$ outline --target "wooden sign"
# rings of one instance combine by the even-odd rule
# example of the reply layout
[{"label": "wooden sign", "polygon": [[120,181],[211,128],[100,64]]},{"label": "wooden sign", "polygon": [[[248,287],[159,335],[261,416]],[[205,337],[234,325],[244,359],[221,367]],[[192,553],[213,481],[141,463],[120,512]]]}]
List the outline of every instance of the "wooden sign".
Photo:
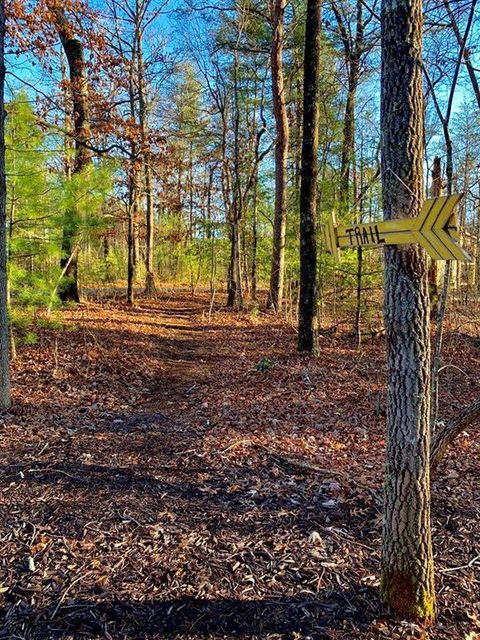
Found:
[{"label": "wooden sign", "polygon": [[444,260],[471,261],[469,254],[460,246],[457,222],[453,210],[462,198],[464,194],[447,195],[426,200],[417,218],[397,219],[366,224],[337,225],[333,213],[324,229],[324,238],[327,249],[338,261],[340,248],[367,248],[380,247],[384,245],[394,245],[418,243],[423,247],[431,258],[437,260]]}]

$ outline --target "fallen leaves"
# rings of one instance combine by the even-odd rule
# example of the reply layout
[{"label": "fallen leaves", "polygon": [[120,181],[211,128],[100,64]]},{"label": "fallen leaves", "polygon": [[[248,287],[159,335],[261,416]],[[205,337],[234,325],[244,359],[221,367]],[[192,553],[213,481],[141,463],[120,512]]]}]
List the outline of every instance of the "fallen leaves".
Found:
[{"label": "fallen leaves", "polygon": [[[377,598],[381,524],[381,494],[385,418],[375,407],[383,396],[384,362],[381,342],[367,343],[360,355],[345,334],[323,341],[319,359],[296,355],[294,332],[271,316],[254,319],[217,309],[207,321],[208,300],[177,296],[155,302],[141,300],[136,310],[112,303],[82,305],[63,314],[71,330],[43,329],[37,344],[20,353],[14,374],[15,407],[2,426],[0,592],[4,607],[3,637],[54,638],[57,631],[65,637],[149,638],[247,637],[361,640],[421,638],[418,629],[389,621]],[[433,491],[440,620],[434,640],[457,640],[475,632],[479,610],[478,553],[479,543],[478,442],[470,437],[467,453],[463,446],[452,452],[445,473],[434,480]],[[446,346],[466,370],[477,367],[477,346],[447,337]],[[448,377],[444,387],[447,404],[459,399],[455,377]],[[254,370],[261,356],[274,365],[260,372]],[[464,404],[480,391],[478,385],[469,387]],[[32,557],[36,569],[29,572],[27,558]]]}]

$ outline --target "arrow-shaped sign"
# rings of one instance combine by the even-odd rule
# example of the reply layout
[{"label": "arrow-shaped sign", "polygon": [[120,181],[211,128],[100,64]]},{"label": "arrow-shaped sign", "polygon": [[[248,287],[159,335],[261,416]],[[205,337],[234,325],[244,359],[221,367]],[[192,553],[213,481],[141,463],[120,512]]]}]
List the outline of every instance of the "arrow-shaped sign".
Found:
[{"label": "arrow-shaped sign", "polygon": [[456,219],[453,210],[462,198],[464,194],[447,195],[426,200],[417,218],[397,219],[368,224],[348,225],[336,225],[333,213],[324,229],[324,236],[326,247],[335,258],[339,260],[339,248],[366,248],[391,245],[419,243],[426,251],[432,259],[439,260],[471,261],[471,256],[459,245],[459,236]]}]

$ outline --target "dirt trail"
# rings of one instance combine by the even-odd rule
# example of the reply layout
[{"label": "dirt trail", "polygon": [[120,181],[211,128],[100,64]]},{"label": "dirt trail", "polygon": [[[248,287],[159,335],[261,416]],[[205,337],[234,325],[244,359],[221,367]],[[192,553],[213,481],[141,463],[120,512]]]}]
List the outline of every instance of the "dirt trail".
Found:
[{"label": "dirt trail", "polygon": [[[321,357],[316,360],[296,355],[294,331],[271,317],[253,317],[216,310],[208,323],[208,299],[178,295],[153,301],[140,300],[135,310],[116,303],[90,303],[64,313],[64,329],[40,328],[38,345],[22,349],[14,373],[15,407],[1,425],[0,508],[0,597],[3,601],[3,637],[50,640],[90,638],[159,640],[165,638],[301,638],[358,640],[415,636],[415,630],[387,622],[375,595],[379,562],[384,418],[377,410],[383,394],[384,365],[381,344],[371,343],[359,354],[347,336],[322,342]],[[454,485],[446,475],[434,483],[437,568],[466,567],[480,544],[477,479],[479,444],[475,439],[463,439],[449,462],[448,474],[457,474]],[[478,576],[473,565],[459,571],[439,573],[442,611],[438,639],[464,638],[478,612]],[[468,343],[461,354],[463,370],[477,371],[478,348]],[[273,364],[261,373],[254,366],[264,357]],[[459,351],[458,344],[450,345],[452,361]],[[478,393],[474,378],[469,393]],[[457,389],[452,378],[452,398]]]}]

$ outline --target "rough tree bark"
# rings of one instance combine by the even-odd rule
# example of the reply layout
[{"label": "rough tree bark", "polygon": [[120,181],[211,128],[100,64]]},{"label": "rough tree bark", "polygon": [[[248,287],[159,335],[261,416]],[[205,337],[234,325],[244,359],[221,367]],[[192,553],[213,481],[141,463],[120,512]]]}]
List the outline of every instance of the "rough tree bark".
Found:
[{"label": "rough tree bark", "polygon": [[[384,310],[387,341],[388,377],[387,445],[381,587],[381,595],[397,616],[428,625],[433,622],[435,615],[434,573],[430,516],[430,348],[428,282],[425,251],[417,245],[385,247],[385,299]],[[424,119],[422,80],[422,0],[382,0],[382,81],[381,106],[383,202],[385,219],[416,217],[419,213],[423,195]]]},{"label": "rough tree bark", "polygon": [[318,165],[319,86],[322,0],[307,0],[304,64],[303,122],[300,198],[300,281],[299,304],[298,350],[313,353],[318,352],[317,317],[317,307],[318,301],[316,223],[317,187]]},{"label": "rough tree bark", "polygon": [[4,123],[5,115],[4,98],[5,78],[6,71],[5,66],[5,5],[4,0],[0,0],[0,410],[7,410],[11,404],[9,365],[9,327],[7,297],[8,280],[7,275],[7,226],[6,193],[5,144],[5,138]]},{"label": "rough tree bark", "polygon": [[[91,153],[88,147],[90,136],[90,122],[88,84],[85,69],[86,68],[84,51],[82,42],[77,38],[62,6],[56,0],[49,0],[47,4],[67,59],[69,68],[74,130],[75,152],[72,175],[81,173],[91,162]],[[80,302],[78,275],[78,267],[77,230],[77,211],[72,207],[65,212],[65,222],[63,230],[61,268],[67,267],[65,271],[65,280],[59,292],[60,298],[64,301]]]},{"label": "rough tree bark", "polygon": [[283,64],[284,17],[286,5],[286,0],[272,0],[271,10],[272,16],[272,35],[271,56],[272,90],[273,106],[276,128],[275,153],[275,204],[273,238],[273,248],[270,285],[267,306],[277,311],[281,308],[283,295],[284,281],[285,251],[285,242],[287,211],[287,166],[289,139],[289,128],[285,96]]}]

